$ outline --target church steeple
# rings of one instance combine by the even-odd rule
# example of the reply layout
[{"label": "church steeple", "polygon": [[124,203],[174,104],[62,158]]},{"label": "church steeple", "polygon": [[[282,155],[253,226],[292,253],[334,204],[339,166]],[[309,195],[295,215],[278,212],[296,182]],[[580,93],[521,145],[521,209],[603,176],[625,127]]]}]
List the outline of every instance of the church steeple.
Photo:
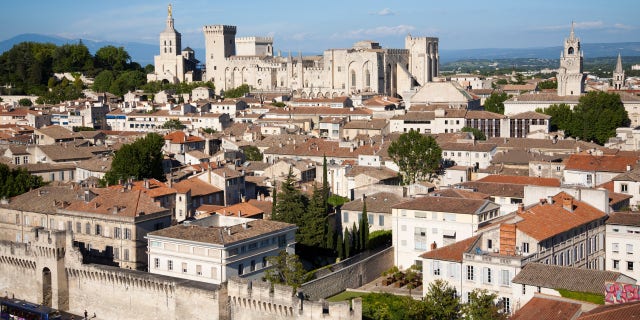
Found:
[{"label": "church steeple", "polygon": [[166,30],[164,31],[173,31],[174,29],[174,20],[172,16],[172,6],[170,3],[168,6],[168,14],[166,24]]},{"label": "church steeple", "polygon": [[625,83],[625,75],[621,59],[621,55],[619,52],[618,56],[616,66],[613,72],[613,86],[615,90],[620,90],[624,87]]},{"label": "church steeple", "polygon": [[570,35],[569,39],[572,40],[576,39],[575,38],[575,35],[574,30],[575,22],[573,21],[572,20]]},{"label": "church steeple", "polygon": [[575,34],[575,22],[572,22],[570,34],[568,38],[565,38],[563,51],[560,57],[560,67],[557,74],[558,84],[557,92],[559,96],[575,95],[579,95],[583,92],[584,88],[583,57],[581,48],[580,39]]}]

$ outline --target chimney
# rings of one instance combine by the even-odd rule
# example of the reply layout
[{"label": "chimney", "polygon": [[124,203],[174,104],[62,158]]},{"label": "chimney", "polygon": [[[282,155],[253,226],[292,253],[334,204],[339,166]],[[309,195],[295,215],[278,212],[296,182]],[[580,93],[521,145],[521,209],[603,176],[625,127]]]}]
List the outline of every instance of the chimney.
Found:
[{"label": "chimney", "polygon": [[146,177],[144,180],[144,187],[145,189],[149,189],[150,187],[150,183],[148,179]]},{"label": "chimney", "polygon": [[547,196],[547,203],[549,204],[553,204],[554,202],[553,197],[551,196]]},{"label": "chimney", "polygon": [[520,213],[524,213],[524,204],[522,203],[520,203],[518,204],[518,208],[517,212]]},{"label": "chimney", "polygon": [[437,247],[437,245],[435,241],[430,245],[430,249],[432,250],[435,250]]},{"label": "chimney", "polygon": [[238,217],[240,217],[242,216],[241,210],[238,210],[238,215],[237,213]]},{"label": "chimney", "polygon": [[628,164],[626,166],[626,171],[631,171],[631,166],[632,165]]},{"label": "chimney", "polygon": [[562,201],[564,202],[562,204],[564,209],[570,212],[573,212],[573,198],[569,197],[563,197]]}]

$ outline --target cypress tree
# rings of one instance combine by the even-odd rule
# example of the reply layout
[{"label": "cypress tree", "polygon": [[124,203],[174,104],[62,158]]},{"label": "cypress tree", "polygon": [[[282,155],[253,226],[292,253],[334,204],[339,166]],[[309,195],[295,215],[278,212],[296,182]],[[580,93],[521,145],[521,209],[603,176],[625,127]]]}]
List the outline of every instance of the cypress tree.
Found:
[{"label": "cypress tree", "polygon": [[345,258],[349,258],[351,253],[351,234],[348,228],[345,228],[344,235],[344,245],[343,243],[344,249],[344,256]]},{"label": "cypress tree", "polygon": [[354,240],[352,241],[353,247],[353,253],[358,253],[360,249],[360,237],[358,227],[354,221],[351,232],[351,238]]},{"label": "cypress tree", "polygon": [[325,211],[328,215],[329,208],[328,207],[328,201],[330,190],[328,183],[328,179],[327,162],[326,156],[327,155],[323,156],[323,173],[322,184],[323,200]]},{"label": "cypress tree", "polygon": [[335,240],[336,242],[335,235],[335,227],[330,223],[329,218],[328,216],[326,220],[327,221],[326,226],[326,243],[325,247],[330,250],[335,251]]},{"label": "cypress tree", "polygon": [[363,195],[363,206],[362,217],[360,221],[359,236],[360,234],[360,250],[364,251],[365,250],[367,249],[368,245],[369,229],[369,225],[367,209],[366,204],[366,199]]},{"label": "cypress tree", "polygon": [[274,180],[274,185],[272,197],[272,213],[271,219],[276,220],[275,218],[276,216],[277,196],[277,181]]},{"label": "cypress tree", "polygon": [[337,254],[339,259],[343,259],[345,258],[344,251],[344,245],[342,233],[339,233],[337,239]]},{"label": "cypress tree", "polygon": [[274,220],[290,223],[298,225],[305,211],[305,198],[295,186],[295,177],[293,173],[292,167],[290,167],[288,175],[284,182],[281,185],[282,189],[278,195],[278,200],[276,204],[276,211],[274,214]]},{"label": "cypress tree", "polygon": [[323,197],[321,190],[314,186],[313,194],[308,206],[304,212],[300,221],[299,229],[300,241],[303,244],[307,246],[320,248],[325,246],[327,242],[325,238],[325,230],[327,223],[327,219],[322,201]]}]

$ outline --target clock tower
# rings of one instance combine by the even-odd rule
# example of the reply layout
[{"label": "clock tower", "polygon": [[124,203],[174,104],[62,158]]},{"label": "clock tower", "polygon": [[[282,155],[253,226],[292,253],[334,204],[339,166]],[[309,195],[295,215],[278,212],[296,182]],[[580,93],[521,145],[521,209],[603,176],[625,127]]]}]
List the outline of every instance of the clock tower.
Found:
[{"label": "clock tower", "polygon": [[569,37],[564,40],[564,48],[560,58],[560,65],[557,76],[557,92],[559,96],[576,95],[580,95],[584,89],[584,80],[585,76],[583,73],[583,55],[581,50],[580,39],[575,36],[574,31],[574,25],[572,22],[571,31]]}]

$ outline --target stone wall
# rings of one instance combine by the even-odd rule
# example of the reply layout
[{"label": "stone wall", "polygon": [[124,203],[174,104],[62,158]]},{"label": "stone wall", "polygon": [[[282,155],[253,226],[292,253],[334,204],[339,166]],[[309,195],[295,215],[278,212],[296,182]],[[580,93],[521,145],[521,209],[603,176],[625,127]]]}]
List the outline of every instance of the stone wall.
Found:
[{"label": "stone wall", "polygon": [[302,285],[301,290],[310,300],[317,300],[332,296],[349,288],[356,288],[374,280],[381,276],[382,272],[391,268],[394,265],[393,246],[360,260],[356,257],[349,259],[337,264],[332,267],[333,272],[326,274],[322,271],[316,275],[319,277]]},{"label": "stone wall", "polygon": [[228,290],[230,315],[231,319],[249,320],[286,319],[362,319],[362,304],[361,299],[354,299],[351,304],[347,301],[332,303],[302,300],[293,294],[292,287],[281,285],[270,285],[269,283],[256,280],[241,279],[236,277],[228,281]]}]

